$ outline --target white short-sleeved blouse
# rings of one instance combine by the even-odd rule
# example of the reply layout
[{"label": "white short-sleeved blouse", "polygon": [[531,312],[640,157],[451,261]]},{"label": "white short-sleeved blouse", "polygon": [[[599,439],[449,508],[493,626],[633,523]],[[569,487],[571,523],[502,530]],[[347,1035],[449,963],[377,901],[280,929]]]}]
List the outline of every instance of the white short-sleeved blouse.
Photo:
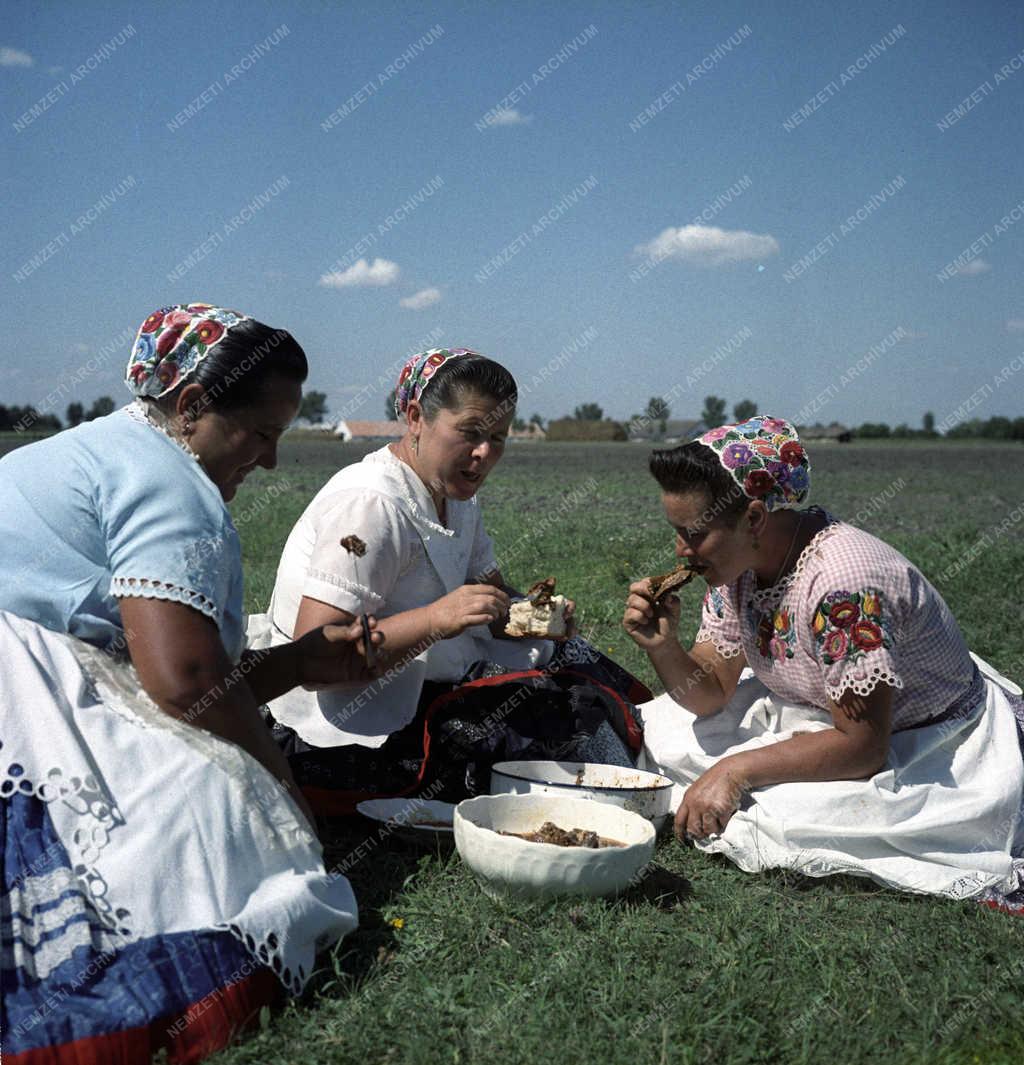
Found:
[{"label": "white short-sleeved blouse", "polygon": [[[484,529],[477,499],[447,501],[447,527],[439,522],[429,492],[417,475],[386,446],[334,475],[314,498],[289,534],[279,565],[269,612],[271,642],[279,643],[292,636],[302,597],[309,597],[354,614],[366,612],[382,618],[427,605],[468,582],[480,579],[497,568],[492,541]],[[270,703],[271,714],[312,746],[325,747],[354,743],[376,747],[414,717],[424,679],[457,682],[473,662],[486,658],[518,669],[540,664],[551,654],[551,645],[545,641],[516,643],[495,640],[483,625],[429,645],[409,660],[406,666],[363,687],[349,685],[313,692],[298,689]],[[354,533],[366,544],[366,554],[359,558],[339,545],[342,539]]]}]

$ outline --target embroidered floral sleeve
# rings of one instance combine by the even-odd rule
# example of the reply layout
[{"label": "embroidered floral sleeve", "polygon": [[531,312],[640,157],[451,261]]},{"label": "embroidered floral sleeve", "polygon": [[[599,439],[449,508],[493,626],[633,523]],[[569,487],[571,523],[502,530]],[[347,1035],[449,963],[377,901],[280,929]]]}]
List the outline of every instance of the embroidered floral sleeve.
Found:
[{"label": "embroidered floral sleeve", "polygon": [[815,650],[825,675],[826,689],[829,698],[836,700],[849,689],[867,696],[881,681],[897,689],[904,686],[896,668],[893,632],[893,617],[885,595],[876,587],[864,587],[854,591],[843,589],[828,593],[819,600],[811,618]]},{"label": "embroidered floral sleeve", "polygon": [[724,658],[732,657],[742,652],[741,634],[739,620],[732,603],[728,586],[709,588],[704,597],[701,625],[696,638],[697,643],[712,642],[716,651]]}]

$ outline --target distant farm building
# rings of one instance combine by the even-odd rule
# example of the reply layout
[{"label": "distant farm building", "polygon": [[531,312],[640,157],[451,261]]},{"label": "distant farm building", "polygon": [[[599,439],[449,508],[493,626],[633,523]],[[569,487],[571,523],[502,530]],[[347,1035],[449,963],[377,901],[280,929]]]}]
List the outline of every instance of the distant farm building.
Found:
[{"label": "distant farm building", "polygon": [[626,429],[619,423],[609,420],[584,420],[568,418],[549,421],[547,429],[547,441],[578,442],[625,441],[627,437]]},{"label": "distant farm building", "polygon": [[333,430],[333,435],[344,441],[384,441],[401,438],[404,434],[404,424],[396,421],[340,420]]},{"label": "distant farm building", "polygon": [[664,423],[665,427],[662,432],[662,421],[641,417],[627,423],[628,437],[631,442],[656,442],[668,444],[684,443],[694,439],[707,430],[703,421],[690,419],[669,419]]},{"label": "distant farm building", "polygon": [[545,440],[547,436],[545,430],[535,423],[529,423],[524,429],[516,430],[510,430],[508,437],[510,441],[539,442]]},{"label": "distant farm building", "polygon": [[848,443],[853,439],[853,430],[837,422],[833,422],[826,426],[818,422],[813,425],[800,427],[798,431],[800,439],[808,441]]}]

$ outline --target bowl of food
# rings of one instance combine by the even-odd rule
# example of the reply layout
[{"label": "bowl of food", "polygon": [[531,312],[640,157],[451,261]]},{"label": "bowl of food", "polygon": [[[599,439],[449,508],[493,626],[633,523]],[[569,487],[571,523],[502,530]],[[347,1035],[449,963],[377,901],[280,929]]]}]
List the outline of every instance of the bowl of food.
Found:
[{"label": "bowl of food", "polygon": [[539,795],[488,795],[462,801],[454,811],[455,844],[462,859],[477,877],[483,891],[492,898],[573,895],[600,896],[616,895],[626,889],[652,856],[656,836],[651,822],[620,807],[573,798]]},{"label": "bowl of food", "polygon": [[490,789],[492,794],[555,794],[614,805],[649,819],[659,830],[671,811],[672,782],[668,777],[632,768],[593,763],[547,761],[496,762],[491,768]]}]

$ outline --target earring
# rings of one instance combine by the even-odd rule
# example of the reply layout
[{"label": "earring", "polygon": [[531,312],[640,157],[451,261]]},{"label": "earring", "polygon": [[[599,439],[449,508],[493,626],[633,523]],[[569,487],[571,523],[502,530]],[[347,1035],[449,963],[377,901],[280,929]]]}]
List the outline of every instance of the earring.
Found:
[{"label": "earring", "polygon": [[185,437],[188,437],[192,435],[194,427],[190,419],[183,418],[182,432]]},{"label": "earring", "polygon": [[418,455],[419,442],[418,437],[414,435],[411,442],[411,448],[414,455]]}]

